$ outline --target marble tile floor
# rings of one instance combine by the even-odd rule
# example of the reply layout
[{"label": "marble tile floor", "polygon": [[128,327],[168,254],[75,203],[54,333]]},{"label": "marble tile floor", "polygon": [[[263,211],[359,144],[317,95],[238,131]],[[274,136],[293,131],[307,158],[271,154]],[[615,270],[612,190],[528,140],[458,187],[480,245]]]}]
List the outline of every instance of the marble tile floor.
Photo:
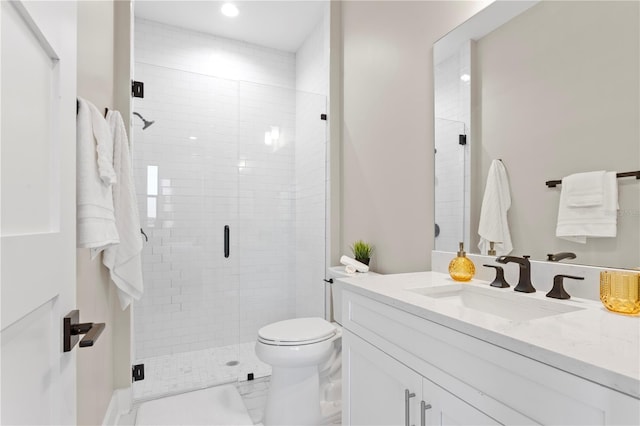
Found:
[{"label": "marble tile floor", "polygon": [[240,382],[236,385],[251,418],[254,424],[258,424],[262,422],[270,381],[270,376],[255,380]]},{"label": "marble tile floor", "polygon": [[253,373],[255,379],[270,376],[272,367],[261,362],[257,357],[254,350],[255,342],[247,342],[242,344],[162,356],[136,360],[135,364],[143,363],[145,367],[145,379],[132,383],[134,401],[145,401],[192,390],[201,389],[221,384],[234,383],[247,380],[247,374]]},{"label": "marble tile floor", "polygon": [[[247,409],[249,415],[253,423],[257,425],[261,423],[262,420],[268,392],[270,376],[248,381],[237,382],[235,385]],[[135,426],[136,422],[137,411],[139,406],[146,401],[138,401],[134,403],[130,412],[119,417],[118,426]],[[334,424],[339,425],[340,422]]]},{"label": "marble tile floor", "polygon": [[[261,425],[263,417],[270,381],[270,376],[249,381],[244,381],[234,384],[241,396],[252,422],[256,425]],[[118,426],[135,426],[136,422],[137,408],[144,402],[140,401],[134,404],[130,412],[121,416],[118,422]],[[321,426],[338,426],[342,424],[341,419],[341,414],[339,412],[325,419]]]}]

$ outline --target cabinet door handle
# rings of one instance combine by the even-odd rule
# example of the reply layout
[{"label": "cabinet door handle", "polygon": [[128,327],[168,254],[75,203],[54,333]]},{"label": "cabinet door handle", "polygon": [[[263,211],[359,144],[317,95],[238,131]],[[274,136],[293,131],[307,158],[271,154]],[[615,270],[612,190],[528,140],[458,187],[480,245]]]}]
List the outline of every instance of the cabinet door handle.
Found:
[{"label": "cabinet door handle", "polygon": [[420,425],[422,426],[426,426],[426,411],[432,408],[431,404],[428,404],[424,402],[426,401],[421,401],[421,420]]},{"label": "cabinet door handle", "polygon": [[410,398],[412,398],[416,396],[416,394],[414,393],[410,393],[409,389],[405,389],[405,426],[410,426]]}]

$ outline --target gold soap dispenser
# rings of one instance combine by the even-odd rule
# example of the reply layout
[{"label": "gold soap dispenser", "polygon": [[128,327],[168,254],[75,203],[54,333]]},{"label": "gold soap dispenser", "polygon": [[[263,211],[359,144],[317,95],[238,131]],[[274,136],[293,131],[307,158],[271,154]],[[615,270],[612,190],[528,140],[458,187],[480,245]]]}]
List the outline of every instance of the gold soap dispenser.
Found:
[{"label": "gold soap dispenser", "polygon": [[463,242],[459,242],[459,250],[456,257],[452,259],[449,265],[449,273],[452,278],[456,281],[465,282],[470,281],[473,277],[475,273],[475,265],[466,255]]}]

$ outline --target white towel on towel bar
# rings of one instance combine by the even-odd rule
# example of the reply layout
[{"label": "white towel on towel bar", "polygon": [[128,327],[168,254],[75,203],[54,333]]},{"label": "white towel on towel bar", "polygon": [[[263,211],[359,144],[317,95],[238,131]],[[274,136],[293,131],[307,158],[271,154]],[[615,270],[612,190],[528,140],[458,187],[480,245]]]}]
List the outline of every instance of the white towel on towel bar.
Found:
[{"label": "white towel on towel bar", "polygon": [[508,222],[507,213],[511,206],[510,187],[508,177],[505,166],[501,160],[493,160],[488,173],[481,209],[478,231],[480,237],[480,241],[478,245],[481,254],[487,255],[490,246],[490,242],[494,242],[494,248],[498,256],[509,254],[513,249]]},{"label": "white towel on towel bar", "polygon": [[586,243],[588,237],[616,237],[617,231],[618,191],[616,172],[603,172],[603,196],[601,205],[571,206],[568,201],[571,195],[564,183],[569,183],[568,188],[572,189],[572,182],[576,179],[580,179],[582,174],[571,175],[562,179],[562,188],[560,196],[556,233],[556,237],[579,243]]},{"label": "white towel on towel bar", "polygon": [[117,287],[120,303],[123,310],[134,300],[139,300],[143,292],[143,281],[141,261],[141,254],[143,246],[138,208],[136,199],[130,149],[124,123],[119,112],[110,110],[107,114],[107,121],[114,139],[114,169],[117,176],[117,182],[113,188],[113,200],[117,229],[120,236],[120,244],[109,247],[103,252],[103,263],[110,271],[110,277]]},{"label": "white towel on towel bar", "polygon": [[572,207],[580,207],[599,206],[603,204],[604,198],[604,177],[605,171],[590,172],[574,174],[564,178],[562,182],[562,191],[565,195],[567,206]]},{"label": "white towel on towel bar", "polygon": [[77,248],[91,248],[91,257],[95,258],[103,249],[119,242],[119,238],[115,222],[113,203],[112,185],[116,182],[116,176],[113,167],[113,140],[107,124],[99,110],[92,103],[78,97],[77,128],[76,190],[77,218]]}]

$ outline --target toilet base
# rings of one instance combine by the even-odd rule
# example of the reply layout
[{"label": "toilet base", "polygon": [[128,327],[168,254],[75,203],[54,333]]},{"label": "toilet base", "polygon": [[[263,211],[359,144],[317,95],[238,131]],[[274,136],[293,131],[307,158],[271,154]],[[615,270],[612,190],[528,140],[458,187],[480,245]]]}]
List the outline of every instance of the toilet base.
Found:
[{"label": "toilet base", "polygon": [[268,393],[263,422],[265,426],[294,425],[318,425],[321,419],[320,404],[318,366],[291,368],[273,367],[272,371],[270,386]]}]

